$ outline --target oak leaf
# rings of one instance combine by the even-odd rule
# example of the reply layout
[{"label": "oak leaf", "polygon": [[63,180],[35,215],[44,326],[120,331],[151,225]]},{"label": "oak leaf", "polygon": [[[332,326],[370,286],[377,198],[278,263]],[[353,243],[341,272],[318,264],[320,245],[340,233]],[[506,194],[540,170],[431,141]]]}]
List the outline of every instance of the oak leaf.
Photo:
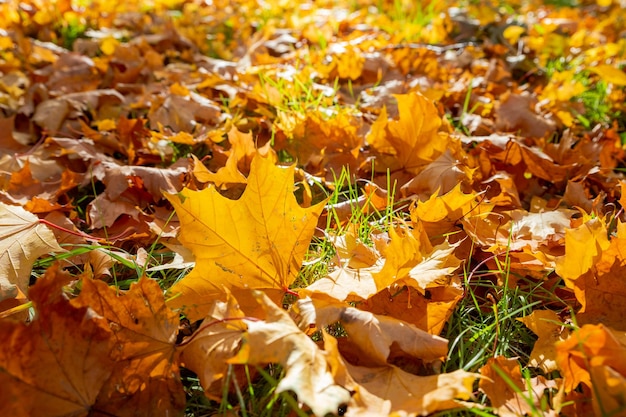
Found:
[{"label": "oak leaf", "polygon": [[329,372],[328,360],[325,353],[304,333],[300,330],[286,312],[277,306],[264,294],[260,292],[255,292],[255,296],[268,314],[264,321],[244,320],[248,327],[248,331],[243,337],[243,347],[236,356],[228,361],[231,363],[261,365],[274,362],[282,365],[286,372],[285,376],[278,384],[276,388],[277,393],[291,390],[297,394],[298,400],[309,406],[316,416],[324,416],[330,413],[336,414],[340,406],[347,404],[350,399],[350,393],[344,388],[336,384],[333,374]]},{"label": "oak leaf", "polygon": [[14,298],[18,292],[18,288],[26,295],[28,291],[28,285],[32,267],[37,258],[47,253],[54,252],[62,252],[63,250],[58,244],[52,231],[39,221],[38,217],[20,207],[0,203],[0,252],[0,301],[10,298]]},{"label": "oak leaf", "polygon": [[239,200],[230,200],[220,195],[214,186],[198,192],[184,188],[178,195],[165,194],[175,208],[181,223],[180,241],[192,251],[196,258],[196,266],[189,274],[170,289],[170,294],[182,294],[171,302],[172,307],[189,307],[187,313],[194,319],[202,318],[206,313],[211,294],[222,293],[224,288],[287,289],[297,276],[324,204],[323,202],[306,209],[299,207],[293,193],[294,165],[285,169],[275,166],[270,158],[257,155],[252,161],[247,187]]}]

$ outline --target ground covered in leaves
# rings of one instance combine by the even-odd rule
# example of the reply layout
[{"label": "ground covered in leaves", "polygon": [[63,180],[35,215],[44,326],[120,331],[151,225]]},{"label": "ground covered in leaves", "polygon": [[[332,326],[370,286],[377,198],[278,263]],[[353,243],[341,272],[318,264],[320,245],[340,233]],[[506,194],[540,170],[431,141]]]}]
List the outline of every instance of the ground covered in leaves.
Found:
[{"label": "ground covered in leaves", "polygon": [[338,415],[361,416],[446,414],[606,416],[626,415],[626,232],[624,207],[626,16],[619,1],[443,2],[387,1],[137,0],[10,0],[0,3],[0,347],[0,411],[8,416]]}]

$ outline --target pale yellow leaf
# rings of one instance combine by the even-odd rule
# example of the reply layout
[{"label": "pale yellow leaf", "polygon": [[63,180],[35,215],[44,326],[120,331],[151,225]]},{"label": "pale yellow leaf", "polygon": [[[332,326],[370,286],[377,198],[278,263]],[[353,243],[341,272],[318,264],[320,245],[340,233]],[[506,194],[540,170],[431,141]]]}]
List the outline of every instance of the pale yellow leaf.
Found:
[{"label": "pale yellow leaf", "polygon": [[244,320],[248,327],[248,332],[244,336],[244,348],[229,362],[234,363],[254,365],[264,365],[270,363],[280,363],[285,370],[285,376],[278,384],[276,388],[277,393],[292,391],[296,393],[299,401],[309,406],[316,416],[324,416],[337,413],[340,406],[348,403],[350,399],[350,392],[336,383],[333,375],[330,371],[326,353],[319,348],[311,338],[301,331],[285,311],[276,305],[264,294],[260,292],[255,292],[256,299],[263,307],[267,314],[267,318],[261,321],[253,320]]},{"label": "pale yellow leaf", "polygon": [[447,353],[448,341],[438,336],[432,335],[408,323],[401,320],[360,310],[346,305],[342,303],[330,302],[307,298],[299,301],[293,309],[300,315],[300,327],[306,328],[312,325],[321,328],[336,322],[340,322],[354,344],[358,346],[369,359],[378,364],[385,364],[391,351],[392,344],[407,354],[425,361],[430,362],[443,358]]},{"label": "pale yellow leaf", "polygon": [[30,274],[34,262],[42,255],[53,252],[62,252],[63,250],[58,244],[54,235],[48,227],[40,223],[38,217],[20,207],[0,203],[0,301],[17,296],[17,288],[27,295]]}]

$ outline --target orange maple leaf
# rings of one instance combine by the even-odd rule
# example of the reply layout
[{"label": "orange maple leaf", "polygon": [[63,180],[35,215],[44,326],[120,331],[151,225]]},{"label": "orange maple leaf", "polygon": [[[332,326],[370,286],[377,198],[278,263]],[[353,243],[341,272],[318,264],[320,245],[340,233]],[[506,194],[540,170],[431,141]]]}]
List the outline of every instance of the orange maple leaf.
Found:
[{"label": "orange maple leaf", "polygon": [[122,417],[136,415],[137,412],[149,411],[151,415],[167,416],[178,413],[185,405],[184,394],[178,368],[178,353],[175,347],[179,318],[177,314],[166,306],[162,291],[155,280],[144,278],[133,284],[127,292],[121,292],[103,282],[84,278],[81,294],[71,304],[84,308],[90,307],[96,313],[106,319],[113,332],[115,347],[111,352],[111,357],[116,360],[112,375],[98,397],[100,410]]},{"label": "orange maple leaf", "polygon": [[547,380],[542,375],[525,381],[522,376],[519,363],[516,358],[506,358],[501,355],[488,360],[486,365],[480,369],[480,374],[486,377],[480,380],[479,387],[489,397],[492,407],[497,410],[497,414],[504,417],[514,417],[522,415],[530,415],[539,408],[546,388],[556,388],[556,381]]},{"label": "orange maple leaf", "polygon": [[71,279],[69,274],[59,272],[56,267],[51,267],[30,290],[30,297],[39,315],[29,325],[8,319],[0,320],[0,334],[4,335],[0,348],[0,409],[4,415],[17,416],[52,416],[87,415],[89,411],[94,409],[99,393],[112,374],[114,363],[110,355],[113,348],[112,332],[105,319],[97,315],[89,307],[74,307],[60,289]]}]

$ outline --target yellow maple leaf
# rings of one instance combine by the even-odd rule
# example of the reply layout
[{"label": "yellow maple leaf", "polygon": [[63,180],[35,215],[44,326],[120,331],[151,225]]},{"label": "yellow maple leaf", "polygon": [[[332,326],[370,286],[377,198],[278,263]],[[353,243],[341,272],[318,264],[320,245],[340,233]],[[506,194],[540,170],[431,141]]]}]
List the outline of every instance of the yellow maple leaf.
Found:
[{"label": "yellow maple leaf", "polygon": [[608,249],[610,244],[607,235],[606,225],[598,218],[592,218],[578,227],[573,229],[567,229],[565,233],[565,255],[556,260],[556,273],[565,280],[566,285],[571,288],[574,286],[573,281],[589,270],[600,258],[604,250]]},{"label": "yellow maple leaf", "polygon": [[[601,323],[621,331],[626,330],[626,313],[622,307],[626,301],[626,282],[623,278],[626,270],[626,254],[624,250],[626,239],[619,237],[619,232],[617,237],[613,237],[607,248],[603,248],[601,254],[592,260],[593,266],[586,272],[572,280],[566,280],[567,285],[573,284],[574,293],[581,306],[577,314],[578,324]],[[597,249],[593,247],[593,242],[590,242],[588,251],[592,252]]]},{"label": "yellow maple leaf", "polygon": [[453,253],[455,246],[446,242],[434,248],[429,243],[409,232],[397,233],[394,229],[390,229],[389,234],[391,238],[391,242],[384,252],[385,258],[385,264],[379,273],[374,274],[376,285],[379,291],[394,284],[412,286],[422,293],[430,286],[437,286],[457,269],[461,262]]},{"label": "yellow maple leaf", "polygon": [[100,392],[101,398],[107,398],[98,409],[108,413],[123,416],[133,415],[142,410],[153,410],[150,415],[161,415],[176,414],[184,405],[184,393],[180,378],[178,363],[178,354],[175,347],[179,321],[178,315],[166,306],[162,291],[156,281],[145,277],[132,284],[128,291],[120,292],[117,288],[108,286],[105,282],[91,279],[84,279],[80,295],[71,301],[73,307],[93,310],[94,315],[104,318],[115,335],[115,349],[111,351],[110,357],[116,360],[111,379]]},{"label": "yellow maple leaf", "polygon": [[517,44],[518,41],[520,37],[526,30],[524,27],[516,25],[511,25],[506,28],[503,32],[502,36],[512,45]]},{"label": "yellow maple leaf", "polygon": [[471,399],[473,383],[479,375],[460,369],[452,372],[426,376],[419,376],[406,372],[399,368],[392,365],[376,367],[363,367],[346,363],[346,367],[353,379],[371,394],[390,402],[391,415],[429,415],[437,411],[461,407],[465,405],[462,400]]},{"label": "yellow maple leaf", "polygon": [[104,54],[109,56],[114,54],[117,47],[120,43],[118,40],[111,36],[109,36],[103,40],[101,45],[100,48],[103,53]]},{"label": "yellow maple leaf", "polygon": [[[209,170],[193,155],[194,164],[193,173],[197,180],[201,182],[211,182],[223,189],[233,184],[246,184],[247,181],[244,173],[248,172],[249,166],[251,161],[257,153],[251,133],[243,133],[233,126],[228,133],[228,137],[231,147],[228,153],[228,158],[225,165],[221,167],[214,173]],[[262,153],[271,153],[274,158],[271,148],[265,148]]]},{"label": "yellow maple leaf", "polygon": [[435,191],[428,200],[418,202],[416,206],[411,209],[411,219],[415,225],[421,222],[426,231],[429,236],[434,236],[441,235],[448,232],[454,228],[457,222],[467,217],[475,217],[479,219],[483,219],[485,213],[489,213],[493,208],[493,204],[477,198],[480,194],[472,192],[466,194],[461,191],[461,183],[458,183],[454,188],[445,194],[439,196],[439,191]]},{"label": "yellow maple leaf", "polygon": [[555,343],[567,338],[570,333],[569,329],[564,326],[559,317],[554,311],[548,310],[536,310],[531,314],[518,320],[535,333],[538,337],[530,356],[529,365],[535,367],[539,367],[547,374],[558,369],[556,363],[556,352]]},{"label": "yellow maple leaf", "polygon": [[393,349],[399,349],[403,354],[429,362],[440,360],[446,356],[448,349],[448,341],[441,337],[429,333],[411,324],[399,319],[350,307],[344,303],[307,298],[297,301],[292,310],[299,316],[299,328],[322,328],[339,321],[351,341],[359,348],[361,361],[384,366],[388,361]]},{"label": "yellow maple leaf", "polygon": [[304,209],[299,206],[293,194],[294,165],[285,169],[275,166],[270,157],[264,157],[259,154],[252,161],[246,189],[239,200],[231,200],[219,194],[214,186],[201,191],[193,191],[186,188],[177,194],[165,194],[174,207],[181,222],[180,241],[193,252],[196,258],[196,266],[189,274],[170,289],[171,294],[181,294],[170,303],[172,307],[189,307],[188,313],[192,319],[199,319],[206,314],[206,306],[211,300],[211,294],[222,293],[224,288],[286,289],[295,280],[325,202]]},{"label": "yellow maple leaf", "polygon": [[442,121],[433,102],[421,94],[416,92],[402,95],[394,95],[398,103],[399,120],[386,121],[386,111],[382,112],[379,118],[372,127],[372,132],[368,137],[368,142],[376,149],[381,152],[388,152],[390,146],[394,151],[401,167],[411,172],[417,172],[424,165],[435,160],[447,149],[449,142],[447,134],[439,131]]},{"label": "yellow maple leaf", "polygon": [[626,392],[626,377],[611,367],[606,366],[595,366],[591,368],[591,379],[594,385],[592,405],[596,415],[619,415],[623,414],[624,406],[624,392]]}]

